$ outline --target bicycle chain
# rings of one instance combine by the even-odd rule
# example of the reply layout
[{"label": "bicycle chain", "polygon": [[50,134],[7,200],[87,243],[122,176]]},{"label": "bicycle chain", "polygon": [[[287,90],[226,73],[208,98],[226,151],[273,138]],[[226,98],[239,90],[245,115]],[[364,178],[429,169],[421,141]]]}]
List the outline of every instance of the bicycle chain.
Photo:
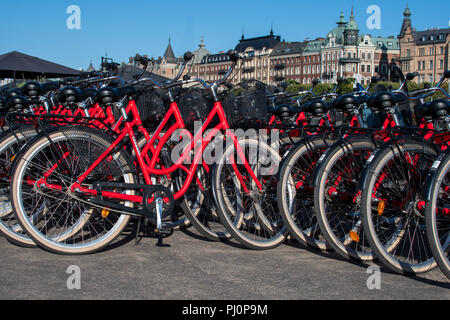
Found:
[{"label": "bicycle chain", "polygon": [[[137,217],[142,217],[141,215],[135,214],[129,212],[111,208],[106,208],[100,205],[95,204],[89,201],[82,199],[78,197],[69,189],[65,194],[66,194],[73,199],[80,202],[96,208],[102,210],[106,209],[109,211],[132,216]],[[40,190],[42,188],[37,188],[36,185],[37,181],[33,187],[33,191],[44,196],[55,199],[56,200],[68,203],[71,201],[67,200],[58,198],[54,196],[49,195],[45,193]]]}]

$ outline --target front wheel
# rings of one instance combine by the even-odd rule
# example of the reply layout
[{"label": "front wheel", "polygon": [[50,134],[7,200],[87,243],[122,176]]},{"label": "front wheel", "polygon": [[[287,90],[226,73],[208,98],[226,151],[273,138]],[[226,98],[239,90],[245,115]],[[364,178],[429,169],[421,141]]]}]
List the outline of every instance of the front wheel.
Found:
[{"label": "front wheel", "polygon": [[373,252],[364,234],[361,218],[358,186],[364,165],[376,147],[370,136],[358,136],[343,140],[330,147],[316,172],[316,183],[314,193],[314,204],[315,214],[321,230],[327,241],[338,254],[348,259],[355,259],[359,261],[371,261],[375,258]]},{"label": "front wheel", "polygon": [[[74,195],[71,191],[70,187],[98,158],[112,144],[112,139],[104,133],[88,128],[78,126],[64,128],[37,139],[21,156],[12,174],[11,198],[18,222],[31,238],[41,247],[52,252],[63,254],[85,254],[98,251],[113,241],[127,225],[130,219],[129,215],[114,212],[106,208],[90,205],[88,196],[82,195]],[[84,179],[83,186],[90,189],[97,182],[137,183],[135,169],[127,154],[122,149],[113,152],[96,166],[94,170]],[[124,202],[123,206],[132,206],[132,203]],[[134,191],[123,191],[130,196]]]},{"label": "front wheel", "polygon": [[322,156],[332,141],[319,136],[315,136],[301,141],[290,150],[280,169],[280,178],[278,184],[278,204],[283,221],[297,241],[306,246],[310,246],[320,250],[328,250],[330,248],[322,234],[314,212],[314,193],[315,187],[312,182],[316,166]]},{"label": "front wheel", "polygon": [[0,233],[4,235],[9,241],[16,245],[24,247],[37,247],[33,240],[28,237],[22,230],[16,219],[10,199],[10,174],[14,160],[22,148],[25,148],[27,143],[37,134],[35,129],[29,126],[25,126],[10,130],[9,130],[0,136],[0,216]]},{"label": "front wheel", "polygon": [[367,176],[362,176],[364,183],[361,196],[361,212],[364,231],[372,249],[385,266],[396,272],[404,274],[414,274],[426,272],[434,268],[436,264],[427,241],[424,211],[424,203],[422,196],[425,180],[429,170],[437,156],[437,152],[429,142],[423,139],[406,137],[393,142],[381,148],[365,170]]},{"label": "front wheel", "polygon": [[449,258],[450,248],[450,201],[449,197],[450,173],[450,156],[447,156],[434,173],[434,178],[430,180],[433,184],[427,187],[431,187],[430,199],[427,203],[425,209],[425,216],[428,240],[435,259],[443,273],[450,279],[450,262]]}]

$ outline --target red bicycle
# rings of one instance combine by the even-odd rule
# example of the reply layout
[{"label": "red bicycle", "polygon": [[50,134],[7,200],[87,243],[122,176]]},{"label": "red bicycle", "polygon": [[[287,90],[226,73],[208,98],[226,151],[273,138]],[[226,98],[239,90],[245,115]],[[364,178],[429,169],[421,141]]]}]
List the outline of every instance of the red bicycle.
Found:
[{"label": "red bicycle", "polygon": [[[183,198],[194,180],[201,189],[199,163],[207,172],[209,168],[201,159],[203,152],[217,133],[223,132],[222,142],[231,141],[223,153],[217,155],[215,173],[212,177],[213,186],[219,186],[226,168],[231,168],[236,190],[255,204],[260,211],[255,213],[252,209],[243,210],[242,202],[234,203],[226,188],[220,188],[215,194],[220,212],[230,212],[234,215],[257,214],[258,221],[268,222],[267,211],[262,212],[262,199],[273,196],[266,191],[268,182],[261,173],[261,161],[265,157],[256,157],[255,163],[249,162],[246,155],[256,147],[259,152],[262,146],[265,155],[275,157],[275,163],[271,169],[271,179],[277,168],[278,154],[267,145],[254,138],[239,138],[230,131],[227,116],[216,94],[216,87],[230,75],[240,56],[230,51],[230,58],[233,64],[222,79],[209,85],[199,78],[180,81],[176,78],[163,84],[150,79],[135,80],[134,85],[149,81],[168,90],[171,104],[161,123],[151,137],[143,127],[133,96],[137,92],[131,85],[117,89],[108,87],[99,90],[96,96],[98,103],[119,108],[124,120],[124,127],[115,138],[92,128],[78,126],[61,128],[36,141],[21,155],[12,175],[11,196],[17,219],[22,227],[37,244],[51,251],[66,254],[81,254],[97,251],[113,241],[126,227],[132,215],[148,218],[156,223],[158,231],[163,231],[162,219],[171,214],[174,200]],[[214,106],[199,131],[193,135],[186,129],[179,109],[169,89],[198,82],[211,92],[214,98]],[[191,142],[185,147],[176,161],[169,163],[165,153],[169,139],[178,128],[184,134],[191,135]],[[173,179],[175,175],[181,183],[176,191],[154,184],[155,177]],[[136,167],[129,154],[120,145],[128,137],[136,156]],[[148,143],[141,148],[138,144],[136,132],[143,134]],[[203,137],[215,117],[219,122]],[[192,60],[192,54],[185,54],[185,62]],[[261,229],[261,224],[251,226]],[[273,227],[268,227],[274,237]]]}]

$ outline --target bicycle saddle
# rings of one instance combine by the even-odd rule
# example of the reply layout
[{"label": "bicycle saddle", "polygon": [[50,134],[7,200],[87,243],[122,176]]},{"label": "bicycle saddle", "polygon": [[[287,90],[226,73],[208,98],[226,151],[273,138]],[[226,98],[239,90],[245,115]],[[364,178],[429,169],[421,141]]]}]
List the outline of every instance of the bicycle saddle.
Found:
[{"label": "bicycle saddle", "polygon": [[82,100],[82,94],[80,89],[73,87],[64,87],[58,95],[58,100],[63,104],[70,104],[74,103],[79,102]]},{"label": "bicycle saddle", "polygon": [[450,102],[444,99],[438,99],[431,102],[426,103],[419,106],[417,110],[419,114],[428,120],[435,119],[437,119],[448,115],[450,110]]},{"label": "bicycle saddle", "polygon": [[333,101],[332,106],[334,108],[339,109],[344,111],[348,111],[352,110],[357,109],[360,103],[358,99],[358,98],[353,95],[349,94],[347,94],[339,97]]},{"label": "bicycle saddle", "polygon": [[20,89],[13,89],[9,91],[8,90],[6,97],[6,101],[7,101],[12,97],[18,96],[22,96],[22,93]]},{"label": "bicycle saddle", "polygon": [[95,95],[95,101],[100,104],[107,105],[109,105],[119,100],[119,96],[118,92],[116,88],[108,87],[104,87],[97,91]]},{"label": "bicycle saddle", "polygon": [[308,113],[312,113],[314,117],[315,116],[322,116],[328,111],[329,107],[324,101],[320,100],[315,100],[305,104],[303,107],[303,111]]},{"label": "bicycle saddle", "polygon": [[277,116],[278,117],[283,118],[287,118],[291,116],[294,112],[290,106],[285,104],[281,104],[283,105],[279,105],[271,109],[270,112]]},{"label": "bicycle saddle", "polygon": [[36,82],[32,81],[34,82],[28,82],[22,87],[21,91],[23,95],[28,97],[31,98],[35,98],[42,94],[43,92],[42,86],[40,83]]},{"label": "bicycle saddle", "polygon": [[131,86],[127,86],[125,87],[117,88],[109,87],[105,87],[97,91],[95,95],[95,101],[100,104],[107,105],[109,105],[115,102],[117,102],[123,97],[132,95],[138,91],[133,87]]},{"label": "bicycle saddle", "polygon": [[27,108],[29,103],[26,97],[18,95],[11,97],[7,100],[5,107],[5,109],[13,111],[21,111]]},{"label": "bicycle saddle", "polygon": [[388,108],[392,108],[396,104],[396,100],[394,96],[391,93],[387,92],[381,92],[379,93],[374,95],[370,97],[368,101],[370,108],[371,108],[377,111],[382,111]]}]

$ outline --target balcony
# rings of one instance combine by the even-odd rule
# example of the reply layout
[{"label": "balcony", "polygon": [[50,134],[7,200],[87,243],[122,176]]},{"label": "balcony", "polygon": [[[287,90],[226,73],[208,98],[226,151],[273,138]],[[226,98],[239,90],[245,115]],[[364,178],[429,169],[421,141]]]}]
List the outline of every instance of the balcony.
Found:
[{"label": "balcony", "polygon": [[360,63],[360,59],[358,58],[341,58],[339,61],[340,64],[353,63]]},{"label": "balcony", "polygon": [[281,70],[285,69],[285,64],[281,63],[280,64],[276,64],[274,67],[275,70]]},{"label": "balcony", "polygon": [[398,61],[411,61],[413,58],[410,56],[406,56],[404,57],[400,57],[399,56]]},{"label": "balcony", "polygon": [[246,67],[248,68],[243,68],[242,72],[245,73],[251,73],[255,71],[255,68],[253,67]]}]

